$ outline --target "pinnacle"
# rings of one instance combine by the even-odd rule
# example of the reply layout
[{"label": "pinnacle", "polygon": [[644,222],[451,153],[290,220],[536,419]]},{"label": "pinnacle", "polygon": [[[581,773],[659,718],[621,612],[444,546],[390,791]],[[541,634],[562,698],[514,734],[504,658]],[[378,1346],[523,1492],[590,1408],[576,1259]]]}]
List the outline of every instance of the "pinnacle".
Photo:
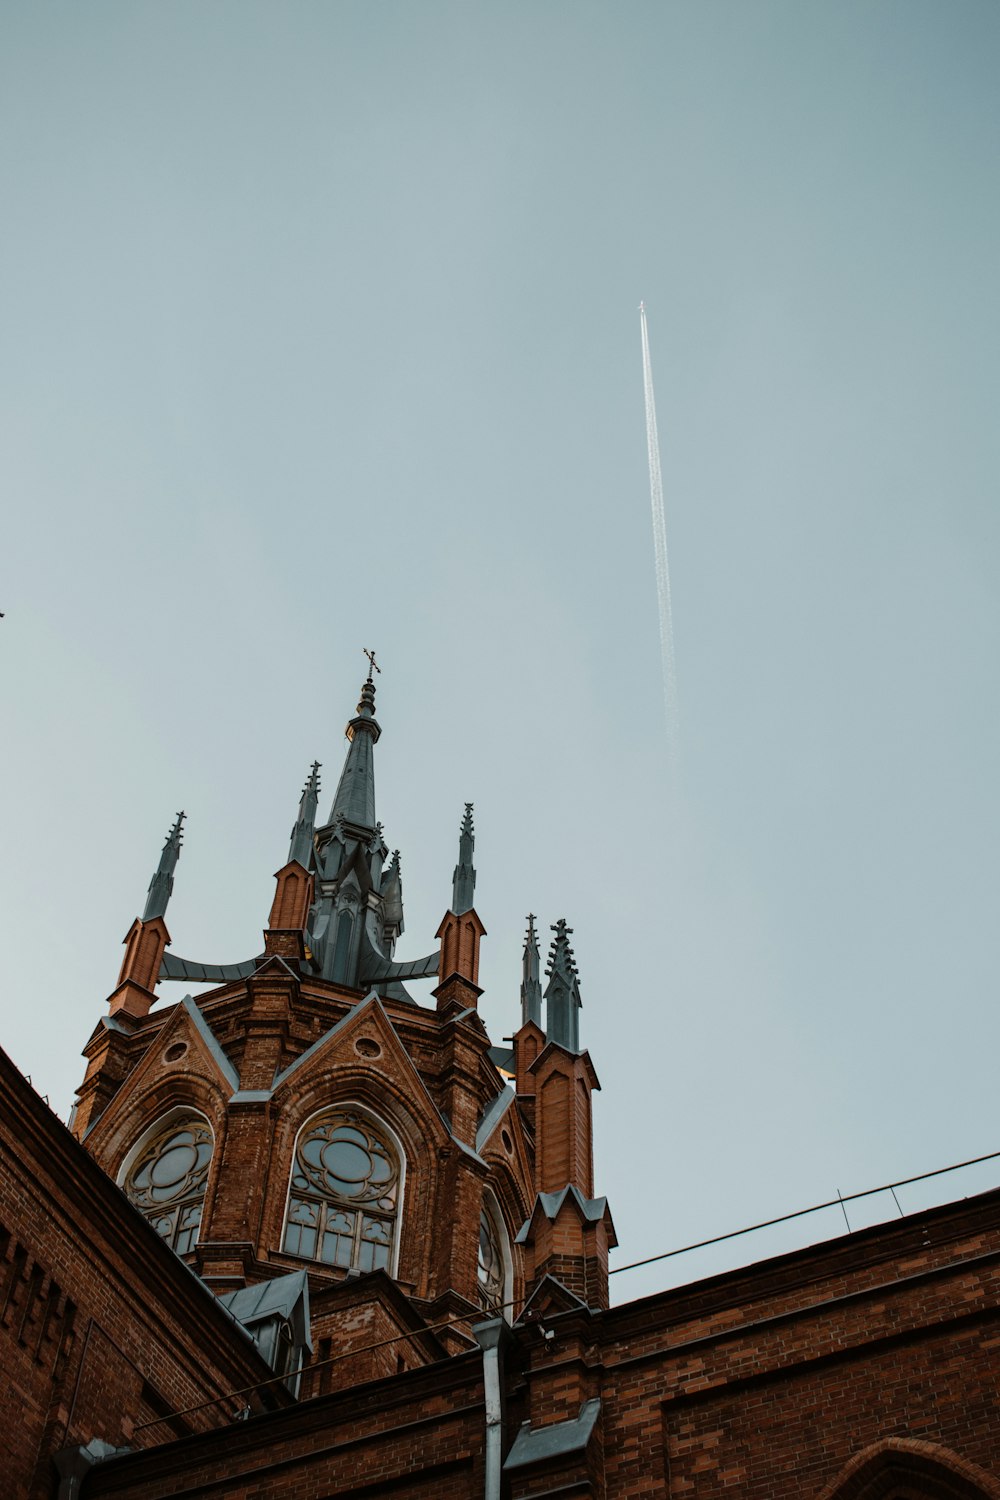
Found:
[{"label": "pinnacle", "polygon": [[566,976],[577,981],[579,977],[575,959],[569,938],[574,930],[566,924],[565,919],[560,919],[550,928],[556,935],[552,943],[546,969],[547,975],[551,976],[560,968]]}]

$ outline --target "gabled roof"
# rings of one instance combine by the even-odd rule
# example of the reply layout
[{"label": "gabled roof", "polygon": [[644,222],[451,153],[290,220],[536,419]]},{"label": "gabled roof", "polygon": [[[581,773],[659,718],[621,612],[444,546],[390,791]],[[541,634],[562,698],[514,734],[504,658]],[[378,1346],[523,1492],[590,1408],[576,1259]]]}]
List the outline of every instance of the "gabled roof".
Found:
[{"label": "gabled roof", "polygon": [[308,1298],[308,1277],[305,1270],[299,1270],[229,1292],[217,1299],[246,1327],[271,1317],[280,1317],[290,1320],[303,1297]]},{"label": "gabled roof", "polygon": [[591,1312],[586,1303],[551,1274],[546,1274],[533,1290],[516,1321],[517,1325],[536,1321],[543,1316],[572,1311]]}]

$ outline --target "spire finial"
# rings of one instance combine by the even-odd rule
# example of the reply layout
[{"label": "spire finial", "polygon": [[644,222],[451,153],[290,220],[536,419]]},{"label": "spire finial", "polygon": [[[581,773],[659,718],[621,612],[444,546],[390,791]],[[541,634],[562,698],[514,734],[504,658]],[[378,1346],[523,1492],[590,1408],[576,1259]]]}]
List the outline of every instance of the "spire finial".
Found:
[{"label": "spire finial", "polygon": [[476,874],[473,864],[474,845],[473,804],[467,801],[464,806],[464,814],[460,831],[459,862],[455,868],[453,876],[453,893],[452,910],[454,914],[459,915],[469,910],[473,905]]},{"label": "spire finial", "polygon": [[289,853],[288,862],[296,861],[308,870],[313,843],[313,834],[318,803],[320,762],[314,760],[301,795],[298,817],[291,832]]},{"label": "spire finial", "polygon": [[522,1014],[522,1026],[530,1021],[541,1027],[542,1023],[542,993],[539,974],[540,966],[540,954],[535,926],[535,916],[530,912],[527,919],[528,925],[525,937],[522,964],[521,1000]]},{"label": "spire finial", "polygon": [[381,674],[381,669],[377,664],[374,651],[363,647],[363,653],[369,661],[369,667],[367,681],[373,681],[372,674],[373,670]]},{"label": "spire finial", "polygon": [[186,814],[181,810],[167,836],[156,870],[149,884],[147,898],[142,920],[147,921],[164,916],[173,887],[173,875],[182,844],[182,827]]},{"label": "spire finial", "polygon": [[557,1042],[573,1052],[579,1052],[579,1010],[581,1006],[578,971],[569,938],[573,930],[564,919],[559,919],[550,929],[555,933],[546,970],[549,980],[545,993],[547,1004],[547,1033],[549,1040]]}]

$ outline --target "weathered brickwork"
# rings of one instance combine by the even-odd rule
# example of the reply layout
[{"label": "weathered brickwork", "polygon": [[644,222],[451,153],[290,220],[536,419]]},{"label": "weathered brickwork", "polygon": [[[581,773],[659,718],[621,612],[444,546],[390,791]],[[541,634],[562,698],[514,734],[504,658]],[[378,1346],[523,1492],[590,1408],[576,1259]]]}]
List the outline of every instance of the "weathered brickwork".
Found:
[{"label": "weathered brickwork", "polygon": [[[163,1429],[144,1429],[143,1424],[262,1380],[270,1373],[255,1349],[92,1162],[8,1060],[0,1053],[0,1339],[3,1379],[0,1395],[0,1427],[4,1445],[0,1466],[4,1497],[48,1496],[54,1493],[53,1452],[98,1437],[112,1446],[146,1446],[162,1438]],[[201,1412],[170,1422],[166,1431],[194,1432],[220,1419],[218,1414]],[[279,1393],[253,1397],[253,1406],[284,1400]],[[227,1421],[235,1405],[230,1400],[221,1409]]]}]

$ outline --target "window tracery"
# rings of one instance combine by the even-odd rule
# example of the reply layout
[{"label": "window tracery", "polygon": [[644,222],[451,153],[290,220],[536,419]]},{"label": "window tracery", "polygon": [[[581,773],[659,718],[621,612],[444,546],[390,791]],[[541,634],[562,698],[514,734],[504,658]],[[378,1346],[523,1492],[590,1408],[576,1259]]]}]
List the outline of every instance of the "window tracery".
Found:
[{"label": "window tracery", "polygon": [[400,1161],[388,1138],[360,1111],[344,1108],[327,1112],[313,1121],[299,1137],[294,1158],[283,1249],[287,1252],[343,1269],[362,1271],[391,1268],[400,1184]]},{"label": "window tracery", "polygon": [[485,1202],[480,1217],[478,1264],[478,1284],[481,1303],[484,1309],[498,1316],[508,1315],[505,1308],[507,1281],[506,1263],[496,1219]]},{"label": "window tracery", "polygon": [[156,1131],[140,1150],[125,1177],[123,1187],[127,1197],[178,1254],[184,1254],[193,1249],[198,1237],[214,1143],[211,1130],[206,1121],[197,1117],[175,1118]]}]

